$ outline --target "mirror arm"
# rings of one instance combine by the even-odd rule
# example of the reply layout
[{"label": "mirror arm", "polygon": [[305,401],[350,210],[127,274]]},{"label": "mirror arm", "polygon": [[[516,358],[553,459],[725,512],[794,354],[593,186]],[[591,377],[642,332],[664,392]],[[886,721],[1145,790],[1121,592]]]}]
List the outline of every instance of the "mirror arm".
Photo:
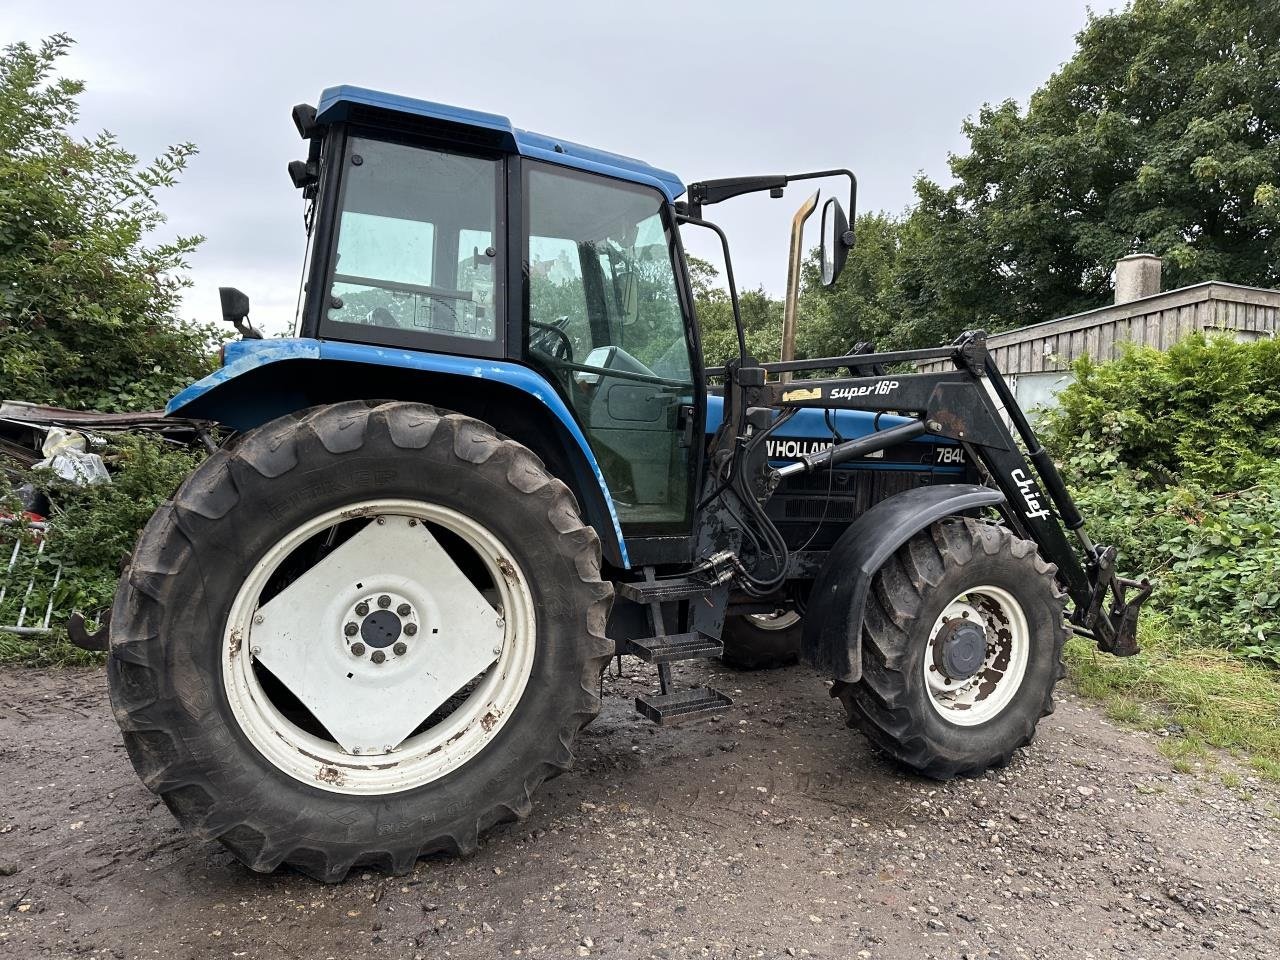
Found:
[{"label": "mirror arm", "polygon": [[691,183],[687,186],[688,199],[682,206],[685,213],[695,219],[701,219],[703,205],[718,203],[744,194],[768,190],[773,198],[783,197],[783,188],[793,181],[837,177],[846,177],[850,183],[848,216],[850,226],[841,239],[846,248],[852,249],[855,240],[853,226],[856,220],[857,180],[853,172],[845,167],[798,174],[723,178]]},{"label": "mirror arm", "polygon": [[746,365],[747,353],[744,330],[727,236],[721,228],[713,223],[685,213],[677,212],[675,218],[677,223],[686,223],[712,230],[719,237],[725,262],[725,270],[726,280],[729,290],[738,343],[740,364]]}]

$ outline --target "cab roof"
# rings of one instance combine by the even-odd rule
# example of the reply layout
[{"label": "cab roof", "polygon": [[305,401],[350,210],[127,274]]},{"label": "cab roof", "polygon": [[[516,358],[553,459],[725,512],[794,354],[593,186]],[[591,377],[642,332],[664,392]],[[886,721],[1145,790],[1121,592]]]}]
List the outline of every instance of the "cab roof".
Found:
[{"label": "cab roof", "polygon": [[679,176],[638,160],[564,140],[515,128],[507,117],[348,85],[324,89],[317,110],[317,123],[328,124],[354,118],[377,124],[377,114],[396,114],[478,134],[481,140],[504,151],[563,166],[601,174],[657,188],[672,202],[685,191]]}]

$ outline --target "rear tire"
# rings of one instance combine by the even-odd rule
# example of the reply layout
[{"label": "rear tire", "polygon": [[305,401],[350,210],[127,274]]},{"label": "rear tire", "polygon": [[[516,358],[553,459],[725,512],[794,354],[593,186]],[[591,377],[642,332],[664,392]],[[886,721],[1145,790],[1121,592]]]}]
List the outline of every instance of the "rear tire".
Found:
[{"label": "rear tire", "polygon": [[[954,517],[935,524],[908,541],[875,576],[868,600],[862,636],[862,679],[855,683],[837,682],[831,692],[845,703],[850,725],[858,727],[878,747],[921,774],[937,779],[976,774],[1008,763],[1014,751],[1032,741],[1038,720],[1053,711],[1052,689],[1064,673],[1061,655],[1066,636],[1062,592],[1055,579],[1056,568],[1041,559],[1033,542],[1019,539],[1003,526]],[[985,629],[976,655],[983,660],[971,679],[950,679],[944,662],[945,624],[977,623]]]},{"label": "rear tire", "polygon": [[726,618],[721,636],[724,649],[721,660],[728,665],[743,670],[757,670],[787,666],[798,662],[803,624],[802,616],[793,610],[786,610],[774,615],[733,615]]},{"label": "rear tire", "polygon": [[[201,465],[146,525],[116,595],[108,676],[113,707],[135,770],[192,835],[221,841],[251,869],[265,873],[284,863],[322,881],[337,882],[358,865],[404,874],[425,853],[465,854],[476,848],[479,831],[528,814],[534,789],[572,764],[571,740],[599,712],[598,680],[614,648],[603,636],[613,589],[599,578],[599,538],[579,518],[574,498],[531,451],[476,420],[417,404],[354,402],[316,408],[257,428]],[[399,529],[427,530],[429,516],[451,517],[493,540],[501,552],[474,557],[479,624],[500,631],[493,661],[396,745],[344,754],[338,742],[299,695],[302,711],[290,714],[283,698],[256,713],[244,705],[279,681],[273,672],[254,689],[264,665],[252,627],[233,629],[232,623],[264,623],[270,588],[256,596],[255,577],[307,524],[332,522],[273,568],[278,598],[333,558],[384,520],[381,508],[346,509],[357,504],[409,504]],[[374,603],[370,621],[423,606],[419,621],[393,647],[372,631],[362,657],[352,646],[365,632],[305,632],[306,656],[335,644],[346,674],[325,674],[336,690],[354,690],[364,669],[377,679],[449,657],[449,622],[430,630],[429,608],[453,602],[412,582],[412,564],[390,553],[370,565],[371,577],[406,570],[404,598]],[[467,557],[465,538],[431,520],[434,542]],[[507,686],[507,648],[522,651],[520,683]],[[452,722],[459,733],[430,749],[432,732]],[[318,750],[327,758],[312,777],[304,772]],[[262,731],[274,716],[282,746]],[[390,511],[385,530],[403,518]]]}]

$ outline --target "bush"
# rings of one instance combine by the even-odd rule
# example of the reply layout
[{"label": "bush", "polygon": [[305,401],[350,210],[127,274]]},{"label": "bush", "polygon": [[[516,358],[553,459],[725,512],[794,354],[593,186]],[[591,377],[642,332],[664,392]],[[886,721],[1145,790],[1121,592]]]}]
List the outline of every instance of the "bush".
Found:
[{"label": "bush", "polygon": [[[113,440],[107,458],[112,474],[112,482],[79,488],[43,470],[31,472],[18,480],[29,480],[47,492],[54,506],[43,557],[37,562],[33,535],[27,530],[17,567],[0,581],[9,588],[0,607],[0,624],[14,624],[23,603],[28,603],[28,624],[35,610],[37,623],[52,599],[54,636],[45,638],[20,638],[0,632],[0,659],[42,663],[89,660],[66,641],[63,626],[75,610],[91,617],[110,606],[123,560],[130,554],[139,532],[159,504],[173,492],[184,477],[203,459],[203,455],[148,436],[123,436]],[[62,576],[56,590],[52,589],[55,566],[62,563]],[[13,514],[17,508],[10,491],[3,512]],[[24,590],[34,572],[36,585],[29,597],[24,599]],[[13,548],[11,534],[2,538],[7,552]]]},{"label": "bush", "polygon": [[182,271],[201,238],[185,237],[149,247],[144,241],[165,219],[158,206],[159,191],[173,185],[196,149],[190,143],[173,146],[150,164],[142,164],[105,132],[84,140],[68,133],[77,121],[81,82],[53,76],[57,61],[67,53],[71,40],[58,34],[34,49],[20,42],[0,52],[0,398],[109,410],[156,409],[185,385],[210,371],[221,334],[211,326],[185,325],[176,316],[182,290],[190,283]]},{"label": "bush", "polygon": [[1119,360],[1100,365],[1082,359],[1075,367],[1076,382],[1060,394],[1058,408],[1047,415],[1047,435],[1059,455],[1075,448],[1074,438],[1088,434],[1106,441],[1111,459],[1105,465],[1118,464],[1149,471],[1166,482],[1191,481],[1216,491],[1238,490],[1254,484],[1280,459],[1280,340],[1237,343],[1232,339],[1194,334],[1164,352],[1129,346]]},{"label": "bush", "polygon": [[1077,380],[1060,395],[1060,407],[1045,416],[1045,441],[1057,456],[1096,540],[1117,545],[1127,572],[1148,574],[1160,582],[1150,605],[1197,642],[1280,663],[1280,443],[1280,344],[1270,341],[1247,344],[1195,335],[1164,353],[1134,348],[1113,364],[1077,364]]}]

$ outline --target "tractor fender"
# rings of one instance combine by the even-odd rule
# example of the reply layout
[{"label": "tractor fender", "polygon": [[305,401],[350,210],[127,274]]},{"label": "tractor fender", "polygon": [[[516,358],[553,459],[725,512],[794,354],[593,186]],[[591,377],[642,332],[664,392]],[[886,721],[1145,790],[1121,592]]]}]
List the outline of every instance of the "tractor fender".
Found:
[{"label": "tractor fender", "polygon": [[998,505],[1006,499],[999,490],[971,484],[945,484],[914,488],[881,501],[854,521],[834,544],[814,584],[806,606],[800,658],[826,676],[849,683],[859,680],[862,674],[861,635],[866,600],[876,571],[910,538],[939,519],[979,508]]},{"label": "tractor fender", "polygon": [[598,533],[604,557],[617,566],[630,568],[626,545],[605,476],[578,423],[557,390],[535,369],[513,362],[307,338],[230,341],[224,348],[224,365],[171,399],[165,414],[213,421],[241,432],[307,407],[356,399],[406,400],[426,403],[481,419],[535,451],[574,492],[585,519]]}]

